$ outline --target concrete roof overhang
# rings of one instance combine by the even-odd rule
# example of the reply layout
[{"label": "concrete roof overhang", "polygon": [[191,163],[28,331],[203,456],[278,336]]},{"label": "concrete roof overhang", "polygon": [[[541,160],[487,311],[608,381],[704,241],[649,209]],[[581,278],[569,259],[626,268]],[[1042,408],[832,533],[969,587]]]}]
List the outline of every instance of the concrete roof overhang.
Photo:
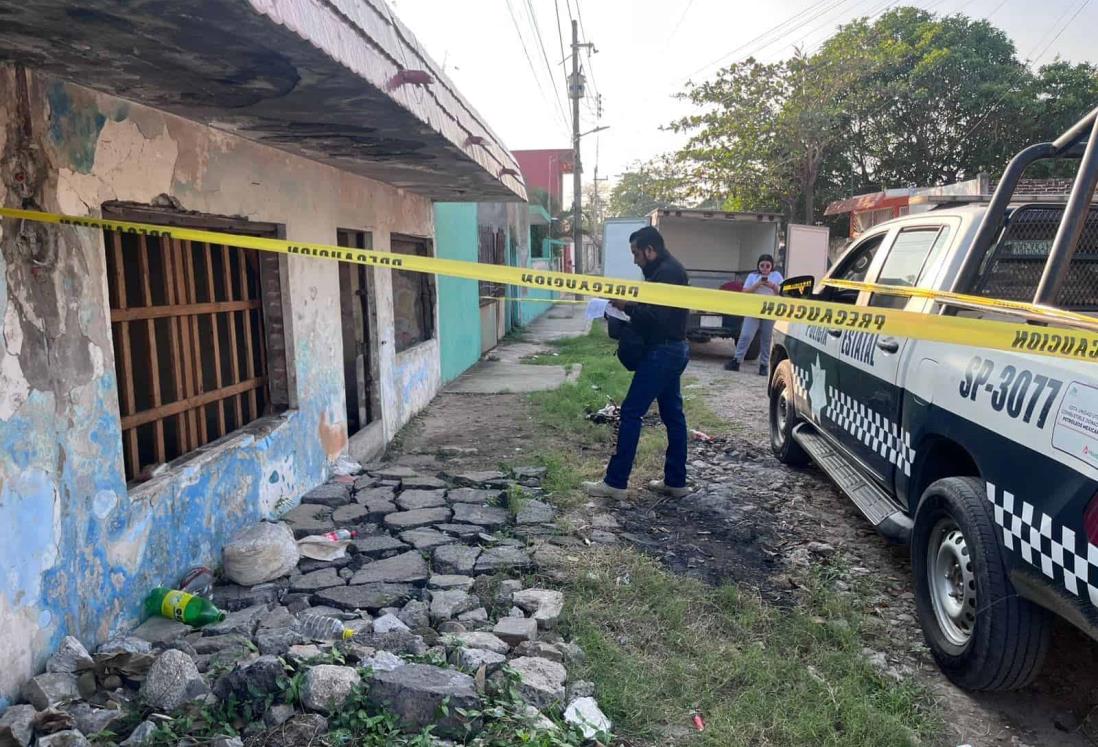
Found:
[{"label": "concrete roof overhang", "polygon": [[[0,58],[109,94],[164,111],[441,201],[525,201],[525,188],[513,156],[381,0],[89,0],[76,4],[60,0],[0,1]],[[417,77],[402,71],[423,71],[429,81],[424,85],[400,80]]]}]

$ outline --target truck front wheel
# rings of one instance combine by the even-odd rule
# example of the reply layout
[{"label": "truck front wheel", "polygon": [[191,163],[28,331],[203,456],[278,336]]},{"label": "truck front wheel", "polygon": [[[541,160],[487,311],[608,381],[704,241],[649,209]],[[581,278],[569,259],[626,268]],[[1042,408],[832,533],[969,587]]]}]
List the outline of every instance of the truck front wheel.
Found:
[{"label": "truck front wheel", "polygon": [[984,491],[984,481],[975,477],[950,477],[933,482],[924,492],[914,519],[911,552],[918,617],[926,640],[937,663],[949,679],[962,688],[973,690],[1012,690],[1028,685],[1039,671],[1049,644],[1049,614],[1042,608],[1018,596],[1008,576],[1001,546]]},{"label": "truck front wheel", "polygon": [[769,428],[772,451],[781,463],[793,466],[801,466],[808,463],[809,457],[801,447],[792,437],[792,431],[799,421],[795,405],[792,386],[793,374],[791,362],[787,359],[780,362],[775,369],[770,388],[769,417]]}]

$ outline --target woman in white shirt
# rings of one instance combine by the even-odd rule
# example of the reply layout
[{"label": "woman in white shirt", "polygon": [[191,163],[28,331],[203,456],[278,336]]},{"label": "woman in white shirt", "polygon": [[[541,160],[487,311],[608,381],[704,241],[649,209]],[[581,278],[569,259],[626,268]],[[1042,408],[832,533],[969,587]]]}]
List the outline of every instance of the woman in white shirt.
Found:
[{"label": "woman in white shirt", "polygon": [[[770,355],[770,347],[774,321],[755,318],[744,318],[734,357],[724,365],[725,370],[738,371],[755,336],[759,333],[759,375],[767,375]],[[756,271],[749,274],[744,284],[742,292],[766,295],[779,295],[783,278],[780,272],[774,270],[774,258],[768,254],[763,254],[758,258]]]}]

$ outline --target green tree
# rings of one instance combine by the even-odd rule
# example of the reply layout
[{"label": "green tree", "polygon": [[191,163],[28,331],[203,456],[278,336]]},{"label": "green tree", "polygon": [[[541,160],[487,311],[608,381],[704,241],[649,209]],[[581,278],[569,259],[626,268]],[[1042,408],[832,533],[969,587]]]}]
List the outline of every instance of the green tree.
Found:
[{"label": "green tree", "polygon": [[690,180],[682,164],[672,156],[664,155],[643,163],[636,163],[621,175],[610,191],[605,210],[605,217],[642,217],[658,207],[685,206],[692,203]]}]

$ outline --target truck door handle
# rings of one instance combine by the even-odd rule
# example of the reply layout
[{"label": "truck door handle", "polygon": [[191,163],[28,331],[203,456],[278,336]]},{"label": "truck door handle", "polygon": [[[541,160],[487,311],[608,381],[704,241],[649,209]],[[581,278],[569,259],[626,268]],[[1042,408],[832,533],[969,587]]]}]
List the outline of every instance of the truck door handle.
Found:
[{"label": "truck door handle", "polygon": [[838,338],[842,336],[842,330],[838,329],[828,329],[828,334],[833,337]]},{"label": "truck door handle", "polygon": [[894,353],[898,352],[900,346],[897,339],[890,337],[877,340],[876,346],[883,351],[889,353]]}]

